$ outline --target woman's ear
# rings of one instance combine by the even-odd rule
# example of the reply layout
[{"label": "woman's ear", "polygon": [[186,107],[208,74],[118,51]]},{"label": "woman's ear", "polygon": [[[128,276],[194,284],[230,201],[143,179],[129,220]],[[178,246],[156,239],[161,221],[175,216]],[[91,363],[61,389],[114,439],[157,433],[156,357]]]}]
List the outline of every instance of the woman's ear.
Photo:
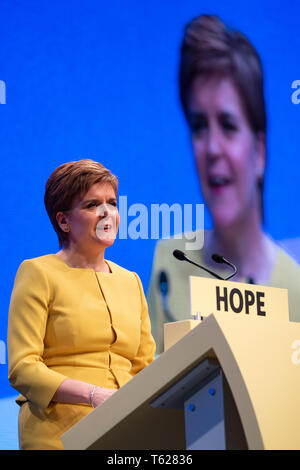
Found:
[{"label": "woman's ear", "polygon": [[56,215],[56,220],[59,226],[63,232],[68,232],[70,231],[70,227],[68,219],[66,215],[62,212],[58,212]]},{"label": "woman's ear", "polygon": [[266,156],[266,138],[265,133],[261,131],[257,133],[256,138],[256,172],[257,178],[258,180],[262,180],[265,172]]}]

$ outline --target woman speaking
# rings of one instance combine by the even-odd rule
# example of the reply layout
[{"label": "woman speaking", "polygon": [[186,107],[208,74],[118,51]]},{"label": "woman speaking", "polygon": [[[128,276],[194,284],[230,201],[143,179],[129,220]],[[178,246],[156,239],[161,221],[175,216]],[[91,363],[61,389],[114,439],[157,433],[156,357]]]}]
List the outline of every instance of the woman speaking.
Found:
[{"label": "woman speaking", "polygon": [[20,392],[17,402],[21,405],[19,416],[19,439],[20,449],[63,449],[61,435],[100,404],[154,359],[155,345],[152,336],[146,301],[139,276],[105,259],[105,250],[115,242],[119,224],[117,201],[118,181],[113,174],[99,163],[91,160],[81,160],[63,164],[52,173],[47,182],[44,200],[47,212],[58,237],[61,250],[59,252],[24,261],[17,272],[10,305],[8,331],[9,380],[12,386]]}]

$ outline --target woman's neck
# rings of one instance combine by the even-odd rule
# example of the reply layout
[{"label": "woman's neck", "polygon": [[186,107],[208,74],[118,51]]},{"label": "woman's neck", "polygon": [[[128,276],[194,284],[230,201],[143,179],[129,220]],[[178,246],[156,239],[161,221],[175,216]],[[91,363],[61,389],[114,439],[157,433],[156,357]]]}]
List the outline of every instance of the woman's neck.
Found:
[{"label": "woman's neck", "polygon": [[96,272],[110,272],[109,267],[104,259],[104,251],[87,252],[87,251],[77,246],[69,245],[58,252],[57,255],[71,267],[76,268],[81,268],[92,269]]},{"label": "woman's neck", "polygon": [[257,283],[268,283],[270,279],[272,269],[276,256],[276,250],[270,239],[266,236],[261,227],[259,218],[255,216],[240,221],[233,226],[224,228],[214,227],[207,241],[206,248],[206,253],[218,252],[238,267],[238,279],[252,279]]}]

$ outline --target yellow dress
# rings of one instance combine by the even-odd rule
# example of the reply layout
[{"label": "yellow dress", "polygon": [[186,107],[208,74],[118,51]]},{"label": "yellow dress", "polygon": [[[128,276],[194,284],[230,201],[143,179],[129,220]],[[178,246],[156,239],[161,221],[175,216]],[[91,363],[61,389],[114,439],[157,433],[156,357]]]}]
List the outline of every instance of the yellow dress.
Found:
[{"label": "yellow dress", "polygon": [[107,262],[112,273],[97,273],[91,269],[71,268],[56,255],[52,254],[24,261],[17,272],[11,299],[8,324],[8,347],[9,379],[12,386],[21,393],[16,402],[22,404],[19,416],[19,441],[21,449],[63,449],[60,436],[78,421],[93,410],[88,404],[67,404],[50,402],[59,385],[67,378],[70,378],[109,388],[119,388],[153,360],[155,353],[155,345],[152,335],[146,300],[139,276],[111,262]]},{"label": "yellow dress", "polygon": [[[204,256],[205,248],[201,250],[186,251],[186,242],[191,240],[183,237],[181,238],[159,241],[156,246],[151,277],[147,297],[152,328],[153,335],[156,343],[156,352],[159,353],[163,352],[163,324],[172,321],[178,321],[186,319],[191,319],[189,299],[189,276],[194,276],[209,277],[210,275],[198,268],[186,262],[177,260],[173,255],[173,250],[178,249],[184,251],[186,255],[197,263],[207,267],[221,276],[224,276],[233,272],[225,265],[219,265],[215,263],[209,266],[206,265]],[[300,268],[298,264],[280,248],[276,246],[277,254],[268,286],[279,287],[288,289],[289,309],[290,321],[300,322]],[[172,319],[167,318],[165,311],[159,285],[159,278],[162,271],[166,274],[168,281],[168,288],[167,305],[169,313],[172,315]],[[240,279],[240,282],[247,282],[247,279]]]}]

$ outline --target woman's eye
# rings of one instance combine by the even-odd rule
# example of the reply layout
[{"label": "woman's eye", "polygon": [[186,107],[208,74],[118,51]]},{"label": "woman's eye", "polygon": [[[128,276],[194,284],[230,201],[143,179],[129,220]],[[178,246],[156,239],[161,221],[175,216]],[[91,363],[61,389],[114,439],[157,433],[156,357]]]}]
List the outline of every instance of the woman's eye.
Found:
[{"label": "woman's eye", "polygon": [[204,117],[198,116],[193,116],[195,117],[191,117],[189,122],[190,124],[190,128],[192,133],[200,133],[207,128],[207,121]]},{"label": "woman's eye", "polygon": [[233,132],[231,131],[236,131],[237,129],[236,125],[233,122],[225,120],[221,122],[221,124],[224,130],[226,131]]},{"label": "woman's eye", "polygon": [[110,201],[102,204],[100,203],[94,202],[90,202],[84,207],[87,209],[94,209],[104,207],[107,205],[108,206],[117,207],[117,201]]}]

